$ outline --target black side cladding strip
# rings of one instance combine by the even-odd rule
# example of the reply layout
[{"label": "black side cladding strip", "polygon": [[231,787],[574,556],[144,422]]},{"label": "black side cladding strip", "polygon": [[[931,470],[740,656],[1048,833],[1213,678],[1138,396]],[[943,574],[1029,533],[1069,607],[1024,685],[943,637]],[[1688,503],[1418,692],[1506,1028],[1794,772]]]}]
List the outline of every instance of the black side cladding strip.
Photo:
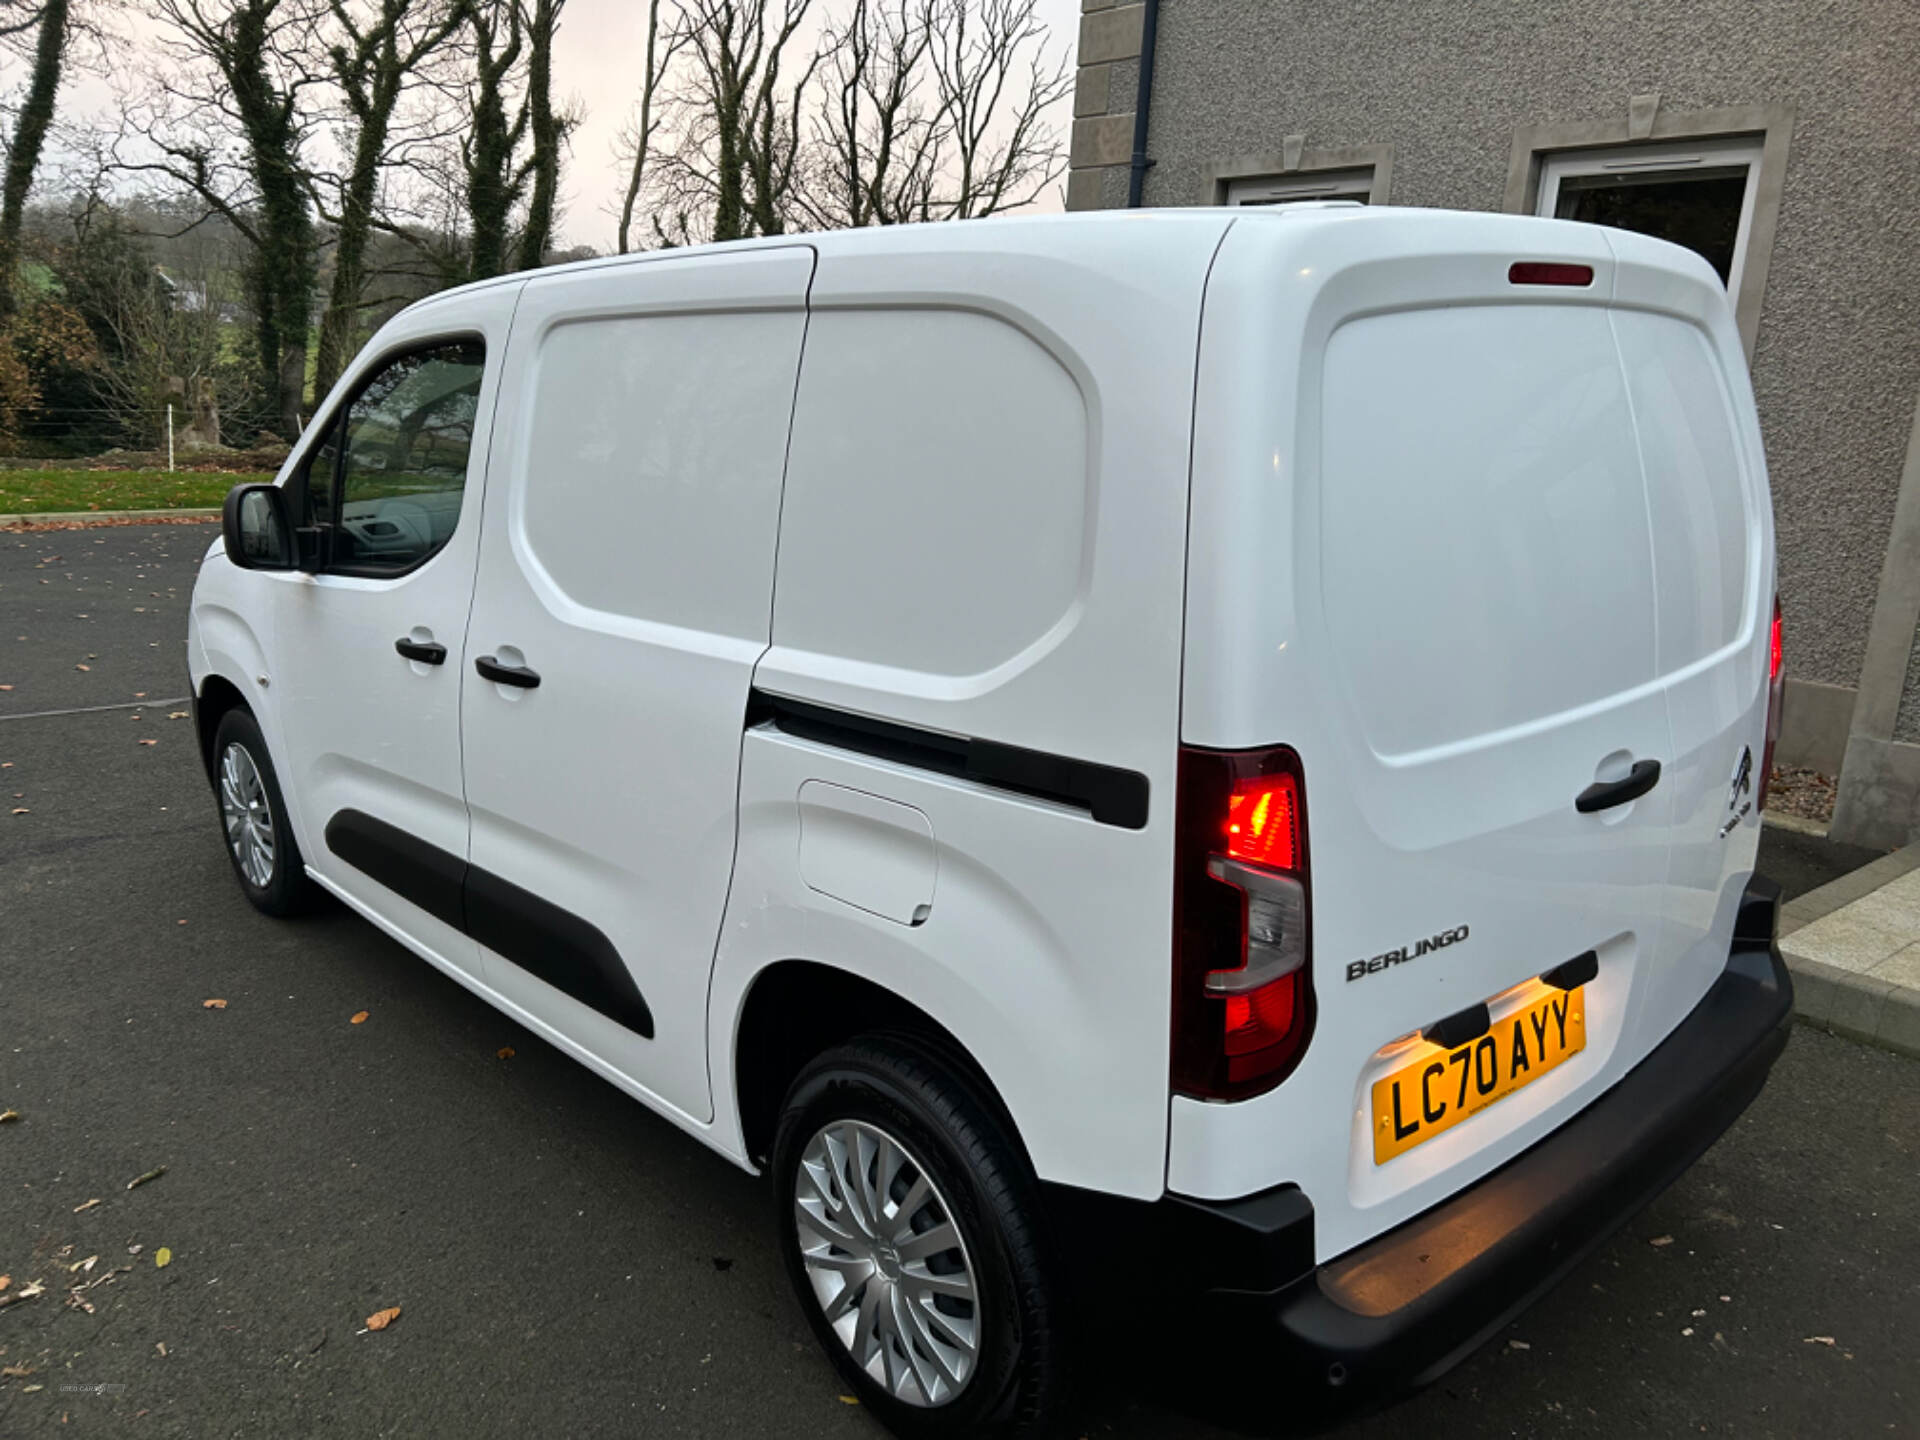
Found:
[{"label": "black side cladding strip", "polygon": [[1130,770],[977,739],[957,737],[755,692],[752,716],[771,719],[780,730],[800,738],[1086,810],[1099,823],[1135,830],[1144,828],[1148,820],[1150,785],[1146,776]]},{"label": "black side cladding strip", "polygon": [[324,834],[328,849],[340,859],[447,924],[464,929],[463,889],[468,866],[464,860],[360,811],[345,808],[328,821]]},{"label": "black side cladding strip", "polygon": [[356,810],[340,810],[325,827],[328,850],[375,881],[566,994],[649,1040],[655,1033],[653,1017],[628,968],[607,936],[586,920],[395,827]]},{"label": "black side cladding strip", "polygon": [[610,939],[592,924],[528,891],[475,867],[469,867],[465,889],[466,929],[475,940],[559,990],[645,1038],[654,1038],[653,1015]]}]

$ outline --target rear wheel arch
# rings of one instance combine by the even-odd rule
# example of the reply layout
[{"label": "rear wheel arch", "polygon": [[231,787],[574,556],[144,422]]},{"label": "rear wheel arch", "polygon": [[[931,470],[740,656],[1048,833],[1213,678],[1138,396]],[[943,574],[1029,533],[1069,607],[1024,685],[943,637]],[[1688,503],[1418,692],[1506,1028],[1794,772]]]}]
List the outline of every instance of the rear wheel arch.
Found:
[{"label": "rear wheel arch", "polygon": [[735,1032],[733,1061],[735,1096],[745,1153],[755,1164],[766,1165],[784,1099],[795,1078],[817,1057],[858,1037],[882,1037],[935,1063],[966,1085],[1032,1173],[1031,1160],[1009,1108],[986,1071],[959,1038],[923,1009],[880,984],[833,965],[794,958],[771,964],[756,975],[743,1000]]}]

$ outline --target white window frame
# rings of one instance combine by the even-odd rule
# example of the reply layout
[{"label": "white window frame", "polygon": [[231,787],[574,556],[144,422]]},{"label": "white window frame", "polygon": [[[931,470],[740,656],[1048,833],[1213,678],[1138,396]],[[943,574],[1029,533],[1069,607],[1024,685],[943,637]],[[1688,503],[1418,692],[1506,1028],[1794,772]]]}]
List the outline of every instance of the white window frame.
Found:
[{"label": "white window frame", "polygon": [[1739,297],[1753,224],[1761,168],[1763,137],[1759,135],[1680,142],[1634,144],[1598,149],[1558,151],[1541,157],[1536,208],[1538,216],[1554,217],[1562,180],[1570,177],[1685,173],[1692,170],[1707,171],[1745,167],[1745,184],[1727,287],[1728,296]]},{"label": "white window frame", "polygon": [[1375,187],[1374,166],[1349,169],[1282,175],[1244,177],[1227,180],[1224,204],[1231,206],[1276,206],[1313,201],[1348,200],[1369,203]]}]

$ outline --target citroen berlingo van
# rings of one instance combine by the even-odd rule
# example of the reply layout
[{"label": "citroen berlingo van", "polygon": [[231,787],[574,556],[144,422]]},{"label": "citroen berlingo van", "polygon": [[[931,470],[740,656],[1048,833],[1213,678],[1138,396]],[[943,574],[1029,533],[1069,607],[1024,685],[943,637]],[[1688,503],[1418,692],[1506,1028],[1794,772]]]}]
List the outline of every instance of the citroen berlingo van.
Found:
[{"label": "citroen berlingo van", "polygon": [[1784,1042],[1792,992],[1772,939],[1776,896],[1753,872],[1782,674],[1772,525],[1760,430],[1728,299],[1706,263],[1676,246],[1597,227],[1514,216],[1321,206],[1017,219],[793,237],[592,261],[462,287],[406,309],[352,363],[273,484],[237,488],[198,581],[188,639],[198,730],[239,885],[274,916],[321,890],[688,1133],[768,1181],[783,1262],[816,1335],[860,1399],[900,1434],[967,1434],[1045,1423],[1058,1403],[1086,1282],[1172,1292],[1310,1389],[1380,1395],[1440,1374],[1680,1174],[1753,1099]]}]

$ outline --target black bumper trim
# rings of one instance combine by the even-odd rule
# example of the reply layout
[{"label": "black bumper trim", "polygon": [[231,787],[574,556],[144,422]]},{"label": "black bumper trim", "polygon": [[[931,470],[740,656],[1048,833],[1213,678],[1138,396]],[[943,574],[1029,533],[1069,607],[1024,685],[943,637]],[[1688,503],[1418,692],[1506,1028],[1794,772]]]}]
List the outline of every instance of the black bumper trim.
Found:
[{"label": "black bumper trim", "polygon": [[[1305,1274],[1268,1271],[1265,1286],[1251,1274],[1237,1291],[1215,1285],[1211,1299],[1234,1312],[1233,1333],[1264,1339],[1270,1357],[1276,1332],[1298,1377],[1378,1396],[1430,1382],[1459,1362],[1546,1291],[1665,1189],[1725,1132],[1759,1093],[1792,1028],[1792,983],[1773,940],[1778,887],[1757,879],[1744,896],[1726,969],[1693,1011],[1632,1071],[1568,1122],[1498,1170],[1403,1225]],[[1311,1233],[1311,1214],[1293,1220],[1293,1234]],[[1269,1238],[1270,1252],[1298,1254],[1297,1248]]]}]

